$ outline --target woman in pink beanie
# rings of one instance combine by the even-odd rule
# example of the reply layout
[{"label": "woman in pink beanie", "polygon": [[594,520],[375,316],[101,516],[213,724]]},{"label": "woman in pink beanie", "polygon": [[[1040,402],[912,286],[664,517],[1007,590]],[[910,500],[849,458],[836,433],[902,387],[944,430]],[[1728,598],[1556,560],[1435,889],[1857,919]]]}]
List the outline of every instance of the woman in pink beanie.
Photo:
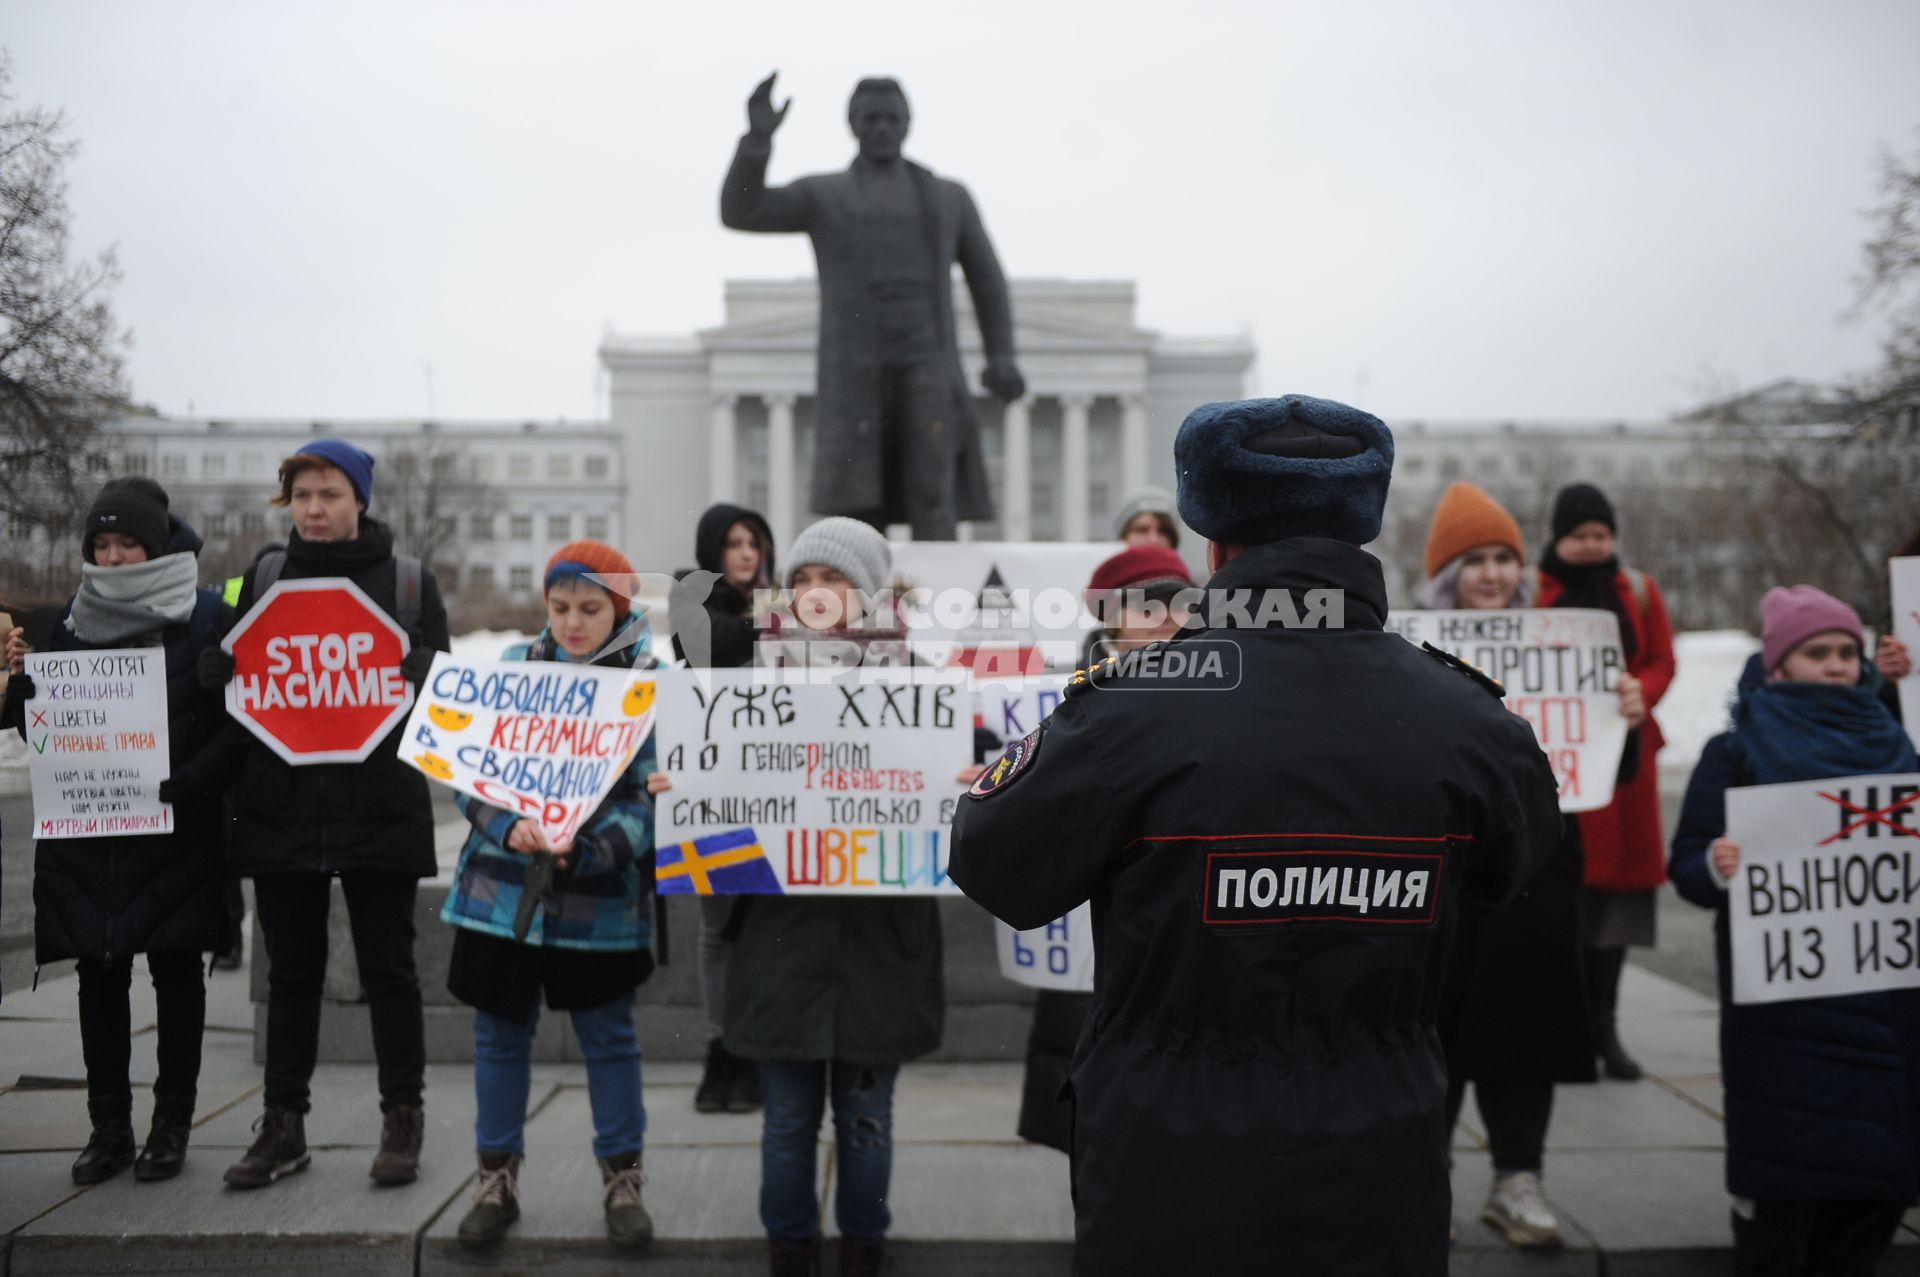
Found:
[{"label": "woman in pink beanie", "polygon": [[1730,730],[1707,743],[1690,780],[1672,846],[1669,874],[1682,897],[1714,911],[1721,997],[1720,1046],[1726,1117],[1726,1185],[1731,1196],[1735,1271],[1870,1274],[1887,1250],[1908,1204],[1920,1196],[1920,989],[1897,989],[1740,1005],[1730,999],[1728,889],[1740,866],[1742,849],[1727,835],[1726,793],[1734,787],[1913,772],[1917,766],[1911,740],[1874,693],[1879,677],[1863,657],[1863,627],[1853,608],[1809,585],[1770,589],[1762,602],[1763,650],[1744,672]]}]

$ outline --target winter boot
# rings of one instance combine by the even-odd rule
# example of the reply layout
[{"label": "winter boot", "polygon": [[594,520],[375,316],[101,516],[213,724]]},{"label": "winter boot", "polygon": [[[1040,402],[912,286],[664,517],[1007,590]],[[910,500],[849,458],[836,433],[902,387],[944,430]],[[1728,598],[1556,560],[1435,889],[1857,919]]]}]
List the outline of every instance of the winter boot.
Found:
[{"label": "winter boot", "polygon": [[91,1123],[90,1139],[70,1169],[73,1182],[80,1185],[96,1184],[112,1178],[134,1163],[136,1150],[131,1122],[131,1098],[117,1096],[106,1099],[89,1098],[88,1107]]},{"label": "winter boot", "polygon": [[641,1201],[641,1188],[644,1178],[638,1153],[597,1159],[604,1185],[603,1198],[609,1239],[616,1245],[628,1248],[639,1248],[648,1245],[653,1237],[653,1224]]},{"label": "winter boot", "polygon": [[696,1090],[694,1100],[696,1111],[704,1113],[716,1113],[728,1110],[728,1098],[732,1087],[737,1061],[726,1049],[719,1037],[709,1040],[707,1055],[701,1078]]},{"label": "winter boot", "polygon": [[816,1237],[799,1241],[770,1242],[769,1256],[771,1277],[816,1277],[818,1242]]},{"label": "winter boot", "polygon": [[880,1277],[885,1251],[884,1238],[856,1238],[843,1235],[840,1242],[840,1277]]},{"label": "winter boot", "polygon": [[413,1182],[417,1177],[424,1132],[424,1116],[422,1107],[417,1105],[399,1105],[385,1112],[379,1150],[369,1172],[378,1185],[395,1186]]},{"label": "winter boot", "polygon": [[479,1248],[493,1247],[503,1238],[508,1228],[520,1215],[517,1198],[517,1175],[523,1160],[518,1154],[480,1154],[480,1171],[474,1194],[474,1204],[458,1225],[458,1239],[465,1246]]},{"label": "winter boot", "polygon": [[245,1155],[225,1172],[224,1181],[233,1188],[246,1189],[264,1187],[287,1175],[306,1169],[311,1162],[304,1136],[304,1116],[294,1111],[267,1107],[255,1124],[256,1139]]},{"label": "winter boot", "polygon": [[156,1096],[153,1118],[148,1138],[134,1165],[135,1179],[148,1182],[167,1179],[178,1175],[183,1165],[191,1127],[195,1096]]},{"label": "winter boot", "polygon": [[1645,1070],[1626,1050],[1619,1039],[1615,1020],[1610,1017],[1595,1025],[1595,1041],[1606,1077],[1617,1080],[1632,1081],[1641,1079]]},{"label": "winter boot", "polygon": [[728,1113],[745,1113],[757,1111],[762,1107],[763,1099],[760,1073],[757,1062],[733,1056],[733,1074],[726,1093],[725,1108]]}]

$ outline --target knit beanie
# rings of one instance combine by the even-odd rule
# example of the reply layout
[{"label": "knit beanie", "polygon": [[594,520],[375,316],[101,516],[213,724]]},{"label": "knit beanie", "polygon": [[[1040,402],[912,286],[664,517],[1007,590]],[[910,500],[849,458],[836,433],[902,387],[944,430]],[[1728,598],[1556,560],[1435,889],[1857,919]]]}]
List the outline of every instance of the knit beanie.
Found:
[{"label": "knit beanie", "polygon": [[1614,533],[1618,530],[1614,508],[1606,496],[1595,486],[1583,482],[1564,487],[1556,497],[1551,520],[1552,540],[1558,541],[1583,524],[1592,521],[1602,522]]},{"label": "knit beanie", "polygon": [[1762,598],[1763,662],[1768,673],[1775,672],[1799,644],[1820,633],[1839,632],[1849,634],[1864,648],[1865,642],[1862,624],[1855,610],[1843,602],[1811,585],[1773,587]]},{"label": "knit beanie", "polygon": [[797,568],[808,565],[821,565],[837,569],[864,595],[876,595],[885,588],[891,568],[891,550],[883,535],[871,526],[856,519],[836,516],[820,520],[802,531],[791,543],[786,555],[789,565],[785,580],[790,589]]},{"label": "knit beanie", "polygon": [[1193,583],[1185,562],[1176,552],[1167,547],[1142,545],[1128,548],[1104,561],[1095,570],[1088,586],[1088,594],[1095,595],[1108,591],[1135,590],[1147,593],[1164,590],[1176,590],[1191,587]]},{"label": "knit beanie", "polygon": [[1434,512],[1428,535],[1423,566],[1427,579],[1436,576],[1446,565],[1470,550],[1487,545],[1500,545],[1511,549],[1523,563],[1526,557],[1524,537],[1518,523],[1495,499],[1474,483],[1462,481],[1453,484],[1446,490]]},{"label": "knit beanie", "polygon": [[1155,514],[1164,518],[1171,545],[1178,548],[1180,528],[1172,495],[1157,487],[1144,487],[1128,498],[1122,506],[1115,521],[1113,534],[1116,539],[1123,539],[1129,524],[1140,514]]},{"label": "knit beanie", "polygon": [[583,539],[563,545],[550,557],[543,579],[543,595],[559,582],[567,579],[602,578],[588,582],[605,588],[612,599],[616,623],[625,619],[630,612],[631,596],[637,586],[631,562],[615,548],[599,540]]},{"label": "knit beanie", "polygon": [[157,558],[163,553],[169,540],[168,495],[158,483],[143,477],[113,479],[104,484],[88,510],[84,523],[82,553],[86,563],[95,563],[94,539],[97,533],[113,532],[131,536],[144,548],[149,559]]},{"label": "knit beanie", "polygon": [[1218,544],[1255,545],[1301,536],[1327,537],[1362,546],[1378,537],[1394,456],[1393,436],[1380,419],[1342,403],[1301,395],[1203,404],[1187,416],[1175,440],[1179,512],[1188,526]]},{"label": "knit beanie", "polygon": [[295,455],[318,457],[344,472],[363,507],[370,507],[373,490],[373,473],[375,458],[365,450],[347,441],[336,438],[324,438],[311,441],[298,449]]}]

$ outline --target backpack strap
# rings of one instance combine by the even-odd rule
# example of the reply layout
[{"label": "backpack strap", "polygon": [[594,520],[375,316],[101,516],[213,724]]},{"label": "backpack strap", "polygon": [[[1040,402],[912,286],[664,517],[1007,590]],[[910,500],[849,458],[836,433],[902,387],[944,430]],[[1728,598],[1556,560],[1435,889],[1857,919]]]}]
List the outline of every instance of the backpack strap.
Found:
[{"label": "backpack strap", "polygon": [[270,550],[259,557],[253,568],[253,586],[250,603],[257,603],[282,575],[289,556],[285,550]]},{"label": "backpack strap", "polygon": [[411,556],[395,556],[395,618],[403,630],[412,631],[419,623],[422,608],[423,566],[419,558]]}]

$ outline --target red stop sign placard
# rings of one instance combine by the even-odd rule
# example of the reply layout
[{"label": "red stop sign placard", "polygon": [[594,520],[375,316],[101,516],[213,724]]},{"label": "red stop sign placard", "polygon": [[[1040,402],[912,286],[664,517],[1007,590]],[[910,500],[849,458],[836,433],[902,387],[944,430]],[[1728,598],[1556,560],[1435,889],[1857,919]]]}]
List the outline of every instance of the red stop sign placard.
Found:
[{"label": "red stop sign placard", "polygon": [[410,646],[405,632],[352,581],[342,578],[279,580],[227,636],[221,645],[234,656],[235,674],[226,689],[227,711],[290,764],[361,762],[408,713],[414,690],[399,668]]}]

